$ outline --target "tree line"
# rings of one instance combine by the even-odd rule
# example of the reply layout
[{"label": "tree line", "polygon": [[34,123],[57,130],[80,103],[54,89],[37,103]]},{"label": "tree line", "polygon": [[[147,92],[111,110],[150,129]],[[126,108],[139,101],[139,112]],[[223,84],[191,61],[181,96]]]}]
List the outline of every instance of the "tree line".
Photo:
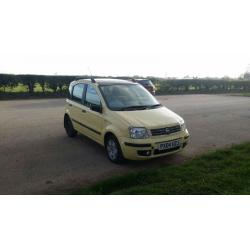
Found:
[{"label": "tree line", "polygon": [[61,92],[63,89],[63,87],[67,87],[71,81],[72,81],[77,77],[73,76],[53,75],[24,75],[4,74],[0,74],[0,86],[3,90],[4,93],[7,87],[12,88],[16,87],[18,84],[22,84],[28,88],[28,92],[31,94],[35,93],[34,92],[35,84],[39,83],[41,87],[43,92],[45,92],[46,87],[51,89],[55,92],[59,89]]},{"label": "tree line", "polygon": [[[149,77],[156,86],[158,94],[185,93],[198,93],[221,92],[250,92],[250,74],[246,73],[242,79],[218,79],[204,78],[182,79],[169,79],[163,78]],[[15,88],[19,84],[26,86],[28,91],[29,95],[33,95],[36,84],[40,85],[43,93],[45,93],[48,88],[54,92],[59,94],[61,93],[65,95],[67,91],[70,82],[77,78],[86,78],[90,77],[86,75],[81,77],[77,76],[55,75],[24,75],[4,74],[0,74],[0,90],[3,94],[6,92],[6,88],[11,89]],[[121,76],[123,77],[110,77],[113,78],[131,79],[131,77]],[[94,76],[97,78],[99,76]]]},{"label": "tree line", "polygon": [[204,79],[200,78],[194,79],[158,79],[156,78],[152,80],[157,85],[158,94],[175,93],[191,93],[189,92],[196,93],[216,93],[216,92],[220,93],[235,92],[233,93],[240,92],[250,92],[250,79]]}]

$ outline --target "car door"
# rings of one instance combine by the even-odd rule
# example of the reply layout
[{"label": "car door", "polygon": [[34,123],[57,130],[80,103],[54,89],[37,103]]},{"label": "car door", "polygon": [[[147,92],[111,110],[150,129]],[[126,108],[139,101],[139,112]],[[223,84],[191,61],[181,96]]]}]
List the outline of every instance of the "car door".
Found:
[{"label": "car door", "polygon": [[86,89],[84,101],[84,103],[86,110],[84,123],[88,131],[87,130],[87,135],[92,138],[96,141],[102,143],[102,133],[104,121],[102,113],[94,110],[93,106],[101,106],[101,100],[94,86],[90,84],[87,84]]},{"label": "car door", "polygon": [[68,102],[68,104],[70,112],[70,117],[73,123],[74,128],[78,131],[84,134],[86,133],[86,128],[82,125],[81,121],[85,120],[85,116],[86,112],[85,111],[85,107],[83,103],[83,99],[85,92],[85,88],[86,88],[85,84],[81,83],[77,83],[73,88],[71,98]]}]

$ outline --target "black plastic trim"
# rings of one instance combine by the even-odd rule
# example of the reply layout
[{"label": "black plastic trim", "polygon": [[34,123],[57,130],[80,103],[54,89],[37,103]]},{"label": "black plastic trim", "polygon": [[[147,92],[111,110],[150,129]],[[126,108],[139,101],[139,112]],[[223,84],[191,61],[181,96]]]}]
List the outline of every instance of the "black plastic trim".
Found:
[{"label": "black plastic trim", "polygon": [[101,132],[100,132],[96,130],[94,130],[94,129],[89,127],[84,124],[83,124],[80,122],[74,119],[72,119],[72,121],[86,128],[99,135],[101,135]]},{"label": "black plastic trim", "polygon": [[182,147],[180,146],[173,148],[164,150],[160,150],[156,149],[154,151],[154,155],[157,155],[166,153],[175,151],[180,149]]},{"label": "black plastic trim", "polygon": [[126,147],[127,146],[136,147],[151,147],[151,144],[137,144],[125,142]]}]

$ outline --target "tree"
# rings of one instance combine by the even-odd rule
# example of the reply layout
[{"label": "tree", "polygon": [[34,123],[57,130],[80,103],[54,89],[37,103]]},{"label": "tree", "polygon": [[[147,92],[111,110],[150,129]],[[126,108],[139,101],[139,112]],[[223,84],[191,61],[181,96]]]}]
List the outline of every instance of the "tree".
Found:
[{"label": "tree", "polygon": [[40,75],[37,80],[38,80],[39,83],[42,89],[43,94],[45,92],[46,80],[46,76]]},{"label": "tree", "polygon": [[54,93],[57,91],[57,86],[58,88],[56,76],[48,76],[47,79],[47,83],[48,87],[52,89]]},{"label": "tree", "polygon": [[34,88],[35,84],[37,81],[37,76],[35,75],[19,75],[19,77],[18,77],[21,83],[22,83],[27,86],[30,94],[33,94],[34,92]]},{"label": "tree", "polygon": [[62,77],[57,77],[57,84],[60,90],[60,92],[62,92],[64,84],[65,84],[65,77],[61,76]]},{"label": "tree", "polygon": [[13,84],[17,84],[17,83],[15,75],[5,74],[0,74],[0,87],[2,87],[5,93],[5,91],[6,87],[10,87],[15,85]]}]

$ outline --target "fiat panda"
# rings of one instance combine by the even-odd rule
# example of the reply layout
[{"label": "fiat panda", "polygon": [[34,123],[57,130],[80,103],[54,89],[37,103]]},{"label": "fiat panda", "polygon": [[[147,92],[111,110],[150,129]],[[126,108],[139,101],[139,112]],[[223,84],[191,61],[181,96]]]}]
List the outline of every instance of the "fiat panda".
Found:
[{"label": "fiat panda", "polygon": [[188,144],[189,138],[189,134],[184,121],[181,117],[163,105],[141,85],[133,81],[114,79],[82,79],[76,80],[70,83],[68,97],[66,101],[64,120],[64,127],[69,137],[74,137],[79,133],[83,134],[100,144],[104,146],[107,156],[112,162],[119,163],[124,159],[137,160],[142,160],[149,159],[179,152]]}]

